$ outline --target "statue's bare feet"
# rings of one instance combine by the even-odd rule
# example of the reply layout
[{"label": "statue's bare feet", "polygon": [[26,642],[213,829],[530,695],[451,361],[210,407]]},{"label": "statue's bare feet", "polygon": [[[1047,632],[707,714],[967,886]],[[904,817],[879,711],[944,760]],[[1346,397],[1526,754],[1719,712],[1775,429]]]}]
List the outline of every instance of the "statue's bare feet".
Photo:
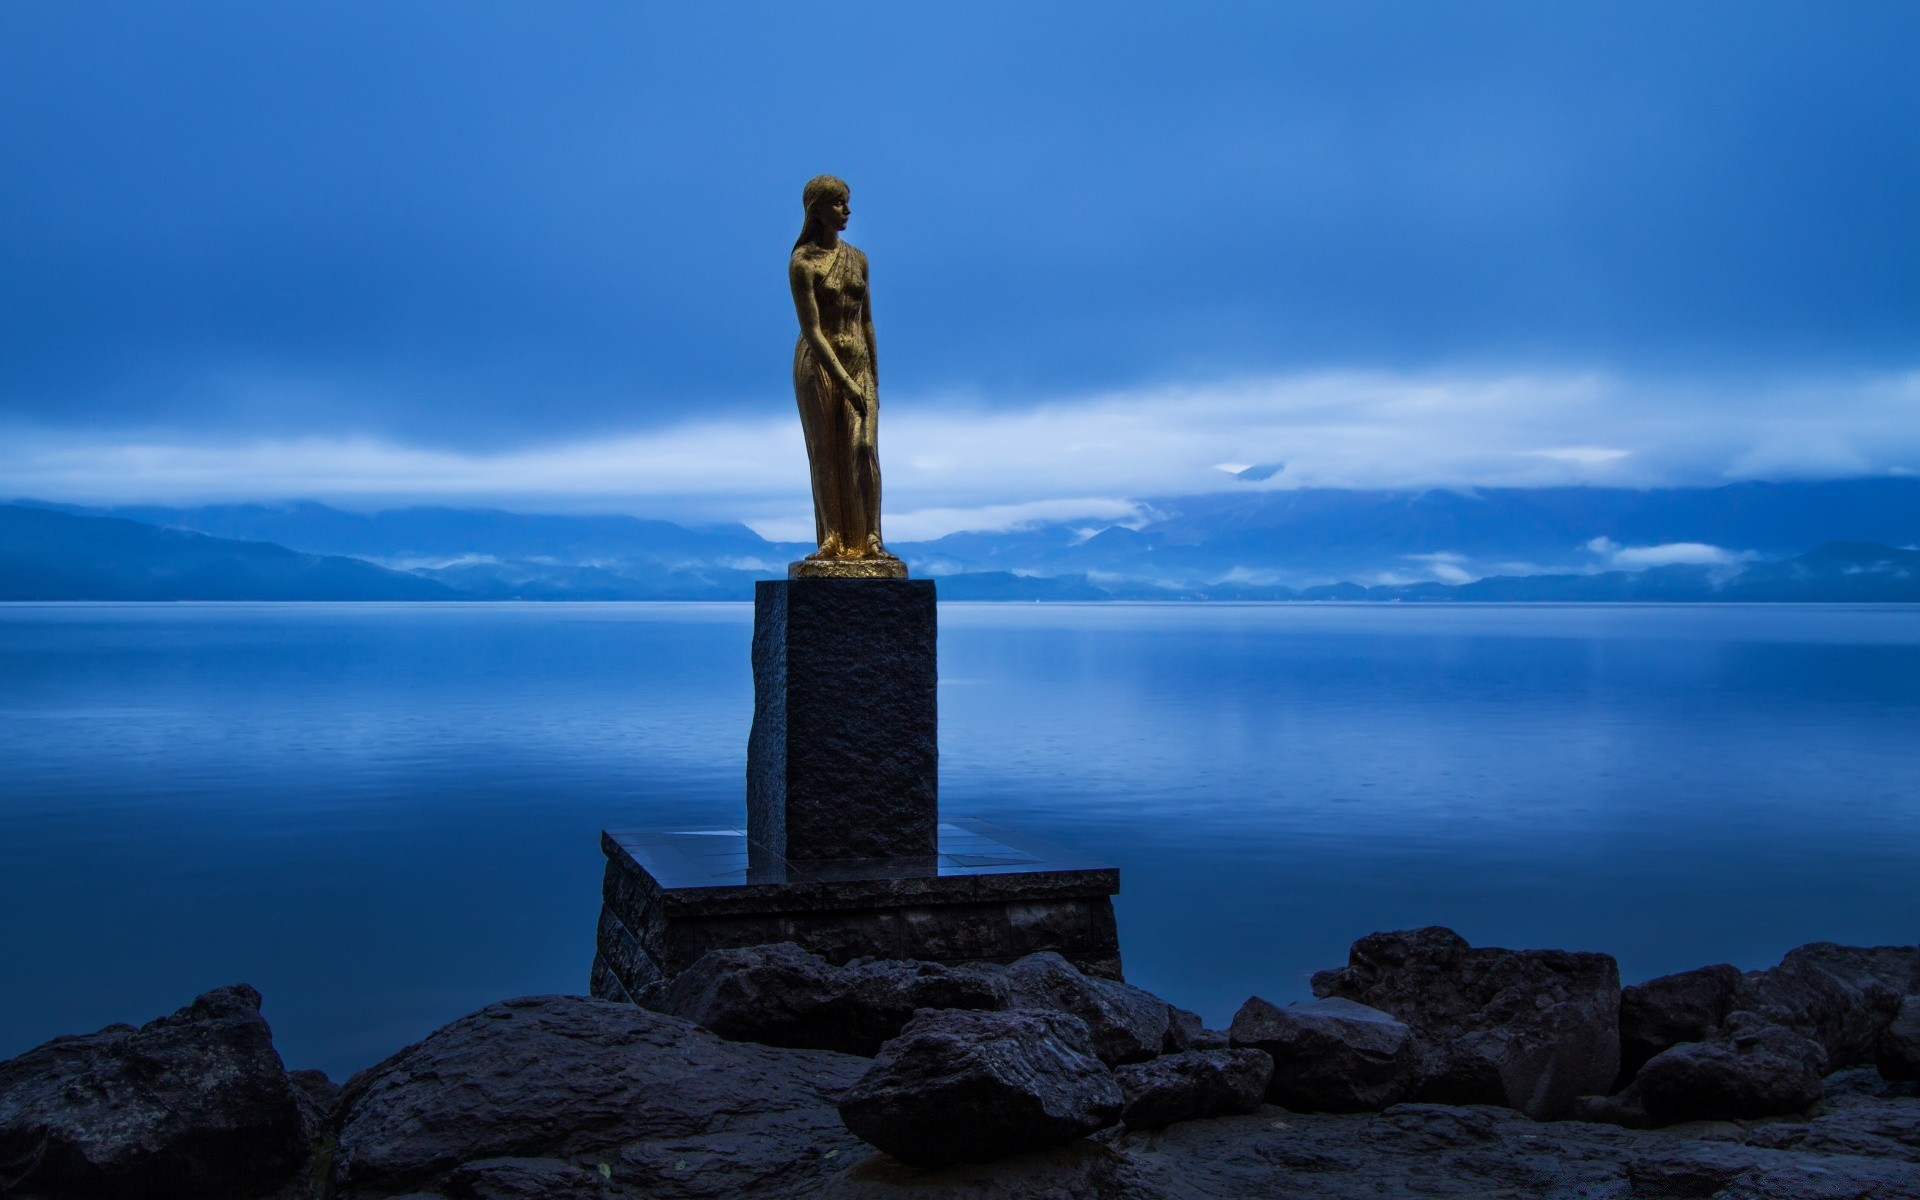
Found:
[{"label": "statue's bare feet", "polygon": [[870,534],[867,539],[865,557],[893,561],[898,561],[897,557],[886,550],[877,534]]},{"label": "statue's bare feet", "polygon": [[842,546],[837,534],[830,534],[821,544],[817,551],[807,556],[808,560],[820,561],[838,559],[846,556],[846,552]]}]

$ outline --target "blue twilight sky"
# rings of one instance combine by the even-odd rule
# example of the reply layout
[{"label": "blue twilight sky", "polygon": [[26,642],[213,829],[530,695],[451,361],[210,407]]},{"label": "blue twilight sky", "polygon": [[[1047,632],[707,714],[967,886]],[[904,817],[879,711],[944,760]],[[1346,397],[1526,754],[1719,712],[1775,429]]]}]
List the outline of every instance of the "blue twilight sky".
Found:
[{"label": "blue twilight sky", "polygon": [[896,537],[1052,515],[1120,513],[1137,497],[1221,488],[1558,482],[1659,483],[1920,470],[1920,3],[1738,3],[766,4],[267,2],[170,4],[11,0],[0,17],[0,495],[175,500],[313,495],[359,505],[425,499],[745,518],[775,533],[805,526],[805,472],[788,380],[794,326],[783,273],[806,177],[830,170],[853,184],[852,240],[871,255],[883,373],[883,449]]}]

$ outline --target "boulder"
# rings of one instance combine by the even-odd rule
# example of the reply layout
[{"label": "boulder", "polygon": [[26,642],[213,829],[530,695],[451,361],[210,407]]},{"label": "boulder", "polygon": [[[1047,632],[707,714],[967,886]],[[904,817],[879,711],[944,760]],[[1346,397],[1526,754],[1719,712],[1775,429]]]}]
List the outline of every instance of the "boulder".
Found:
[{"label": "boulder", "polygon": [[1168,1005],[1169,1025],[1162,1052],[1171,1054],[1192,1050],[1225,1049],[1231,1045],[1228,1031],[1207,1029],[1200,1015],[1173,1005]]},{"label": "boulder", "polygon": [[1419,1056],[1409,1026],[1378,1009],[1338,998],[1280,1007],[1253,996],[1235,1014],[1230,1033],[1233,1046],[1258,1048],[1271,1056],[1274,1066],[1266,1097],[1295,1111],[1357,1112],[1382,1109],[1410,1095],[1419,1081]]},{"label": "boulder", "polygon": [[727,1041],[687,1021],[622,1003],[548,995],[497,1003],[454,1022],[348,1081],[336,1105],[335,1185],[344,1194],[382,1194],[440,1186],[457,1172],[461,1188],[505,1190],[511,1180],[570,1174],[542,1163],[481,1166],[482,1160],[617,1159],[621,1177],[649,1195],[683,1195],[673,1165],[704,1153],[723,1160],[741,1194],[758,1194],[772,1178],[803,1192],[814,1171],[824,1175],[843,1135],[831,1107],[867,1064],[863,1059],[824,1051],[780,1049]]},{"label": "boulder", "polygon": [[1580,1118],[1638,1127],[1655,1127],[1690,1121],[1752,1119],[1801,1112],[1820,1099],[1827,1060],[1822,1046],[1783,1026],[1768,1024],[1746,1012],[1730,1016],[1727,1029],[1713,1041],[1680,1044],[1665,1051],[1645,1063],[1630,1086],[1616,1097],[1584,1099],[1573,1111]]},{"label": "boulder", "polygon": [[993,1012],[929,1010],[916,1015],[841,1099],[838,1111],[847,1128],[863,1140],[911,1166],[935,1166],[963,1162],[983,1162],[1062,1143],[1115,1123],[1123,1108],[1122,1092],[1095,1052],[1084,1021],[1052,1009]]},{"label": "boulder", "polygon": [[1273,1059],[1262,1050],[1247,1048],[1180,1051],[1144,1063],[1121,1066],[1113,1072],[1124,1097],[1122,1119],[1129,1129],[1156,1130],[1181,1121],[1252,1112],[1261,1103],[1273,1070]]},{"label": "boulder", "polygon": [[560,1159],[499,1158],[480,1160],[453,1170],[441,1193],[451,1200],[604,1200],[609,1194],[606,1179],[596,1172]]},{"label": "boulder", "polygon": [[0,1065],[0,1194],[114,1196],[131,1200],[248,1198],[273,1190],[293,1180],[309,1158],[314,1128],[274,1046],[255,988],[242,984],[207,992],[179,1011],[139,1027],[112,1025],[94,1034],[57,1038]]},{"label": "boulder", "polygon": [[1165,1001],[1125,983],[1087,976],[1056,952],[1034,953],[1010,965],[984,964],[951,965],[909,960],[858,959],[839,967],[790,943],[708,952],[649,999],[648,1007],[695,1022],[731,1040],[873,1056],[921,1009],[1003,1010],[1017,1008],[1048,1009],[1072,1013],[1088,1025],[1097,1052],[1109,1065],[1146,1060],[1162,1052],[1171,1036],[1171,1008]]},{"label": "boulder", "polygon": [[1730,1011],[1743,976],[1739,969],[1730,964],[1718,964],[1659,977],[1622,989],[1620,1012],[1621,1050],[1621,1084],[1628,1082],[1646,1061],[1678,1044],[1707,1041],[1717,1034]]},{"label": "boulder", "polygon": [[1506,1105],[1538,1119],[1563,1113],[1576,1097],[1609,1091],[1619,1073],[1619,970],[1611,955],[1553,950],[1475,949],[1451,929],[1428,927],[1420,930],[1373,934],[1354,943],[1347,968],[1317,973],[1311,983],[1316,997],[1349,999],[1387,1012],[1410,1027],[1421,1049],[1419,1099],[1438,1103]]},{"label": "boulder", "polygon": [[983,970],[917,961],[859,960],[839,968],[791,943],[711,951],[665,985],[647,1006],[695,1022],[728,1039],[768,1045],[829,1050],[871,1057],[921,1008],[988,1009],[1003,1007],[1007,990]]},{"label": "boulder", "polygon": [[1813,943],[1791,950],[1776,967],[1745,974],[1731,1005],[1821,1043],[1834,1070],[1873,1062],[1874,1045],[1905,997],[1920,990],[1920,947],[1850,947],[1827,943]]},{"label": "boulder", "polygon": [[1006,989],[1005,1005],[1010,1008],[1044,1009],[1069,1013],[1086,1024],[1096,1054],[1109,1066],[1148,1060],[1162,1053],[1171,1023],[1171,1005],[1152,994],[1127,984],[1085,975],[1055,951],[1044,951],[1027,956],[997,971]]},{"label": "boulder", "polygon": [[1895,1016],[1877,1039],[1874,1050],[1874,1064],[1883,1078],[1892,1081],[1920,1081],[1920,994],[1905,997]]}]

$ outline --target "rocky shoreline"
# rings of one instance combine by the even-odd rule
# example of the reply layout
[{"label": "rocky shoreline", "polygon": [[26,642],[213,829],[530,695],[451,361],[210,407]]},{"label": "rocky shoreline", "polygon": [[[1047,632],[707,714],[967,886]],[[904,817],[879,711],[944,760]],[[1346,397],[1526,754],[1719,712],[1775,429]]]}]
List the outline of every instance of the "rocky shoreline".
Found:
[{"label": "rocky shoreline", "polygon": [[714,952],[630,1005],[563,995],[505,1001],[459,1019],[337,1087],[317,1072],[285,1070],[251,987],[223,987],[150,1024],[57,1039],[0,1064],[0,1197],[232,1200],[630,1200],[690,1197],[1316,1197],[1479,1197],[1913,1200],[1920,1197],[1920,947],[1802,946],[1765,971],[1713,965],[1623,988],[1607,954],[1473,947],[1447,929],[1431,928],[1362,937],[1344,967],[1314,976],[1315,1001],[1282,1006],[1251,997],[1224,1031],[1125,983],[1088,976],[1050,952],[1001,966],[865,960],[834,965],[789,945]]}]

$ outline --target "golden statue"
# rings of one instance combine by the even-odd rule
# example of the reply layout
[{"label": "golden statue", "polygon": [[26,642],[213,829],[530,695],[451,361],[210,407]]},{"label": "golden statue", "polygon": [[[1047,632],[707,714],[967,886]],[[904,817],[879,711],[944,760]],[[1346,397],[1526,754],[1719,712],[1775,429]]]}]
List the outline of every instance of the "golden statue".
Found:
[{"label": "golden statue", "polygon": [[789,278],[800,329],[793,369],[795,391],[809,460],[818,550],[789,568],[791,577],[905,578],[906,565],[885,549],[881,535],[881,483],[877,449],[877,357],[868,290],[867,256],[840,237],[850,217],[850,193],[846,182],[825,174],[808,181],[803,191],[806,221],[790,256]]}]

